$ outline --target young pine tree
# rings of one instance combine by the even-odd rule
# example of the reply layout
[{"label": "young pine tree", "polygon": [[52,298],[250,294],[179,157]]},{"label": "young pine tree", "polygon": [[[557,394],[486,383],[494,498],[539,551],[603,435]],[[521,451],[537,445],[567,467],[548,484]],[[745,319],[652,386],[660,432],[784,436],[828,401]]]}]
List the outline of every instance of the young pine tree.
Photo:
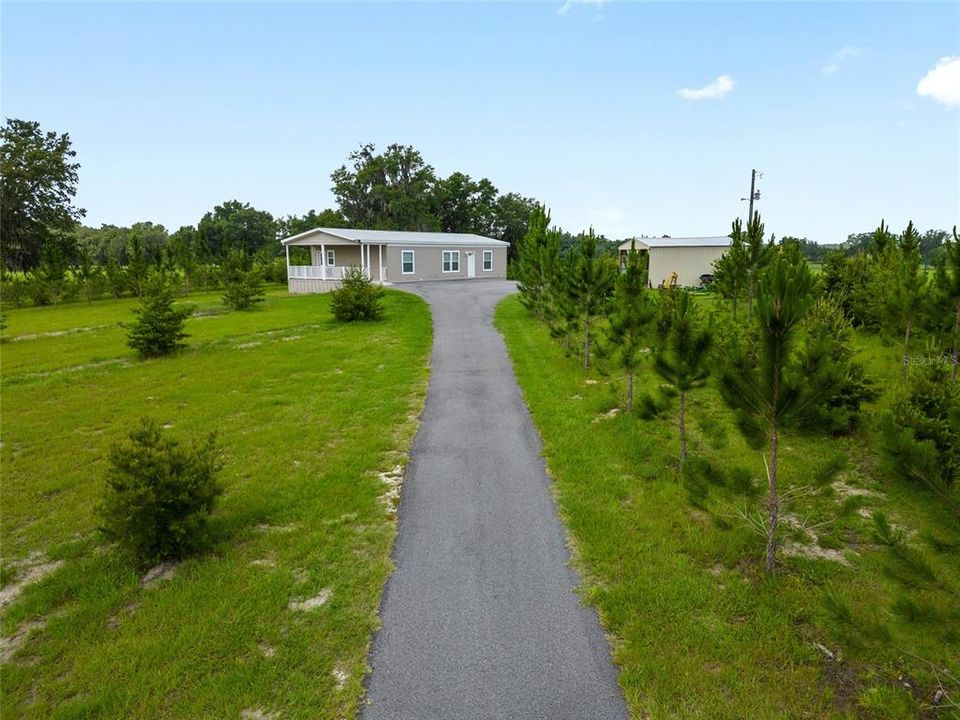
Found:
[{"label": "young pine tree", "polygon": [[537,319],[544,320],[547,310],[547,295],[555,264],[559,251],[559,235],[549,230],[550,215],[544,206],[537,205],[532,213],[527,232],[519,244],[517,264],[518,286],[521,302],[536,315]]},{"label": "young pine tree", "polygon": [[178,559],[205,548],[209,540],[208,520],[222,489],[216,477],[220,467],[219,451],[213,434],[190,447],[166,435],[155,421],[144,419],[139,426],[130,432],[128,442],[114,445],[110,451],[104,498],[96,511],[101,523],[101,530],[139,563],[147,564],[170,559]]},{"label": "young pine tree", "polygon": [[937,313],[933,326],[945,340],[944,346],[949,349],[951,358],[951,381],[956,382],[958,378],[958,364],[960,364],[960,239],[955,225],[952,234],[954,239],[947,238],[944,246],[946,251],[937,263],[934,281]]},{"label": "young pine tree", "polygon": [[138,297],[143,297],[149,268],[142,239],[137,231],[133,231],[130,236],[127,249],[127,263],[125,275],[131,291]]},{"label": "young pine tree", "polygon": [[37,306],[52,303],[56,305],[68,298],[71,289],[76,289],[68,279],[69,260],[61,245],[53,242],[43,244],[41,251],[40,264],[31,275],[32,285],[34,289],[34,301]]},{"label": "young pine tree", "polygon": [[686,405],[689,392],[704,385],[710,373],[709,364],[713,338],[711,330],[700,317],[691,294],[682,289],[669,305],[668,313],[662,334],[662,341],[655,354],[654,369],[679,395],[679,407],[677,420],[680,444],[679,461],[681,468],[687,457]]},{"label": "young pine tree", "polygon": [[579,250],[575,246],[559,256],[554,264],[551,278],[546,291],[546,319],[552,337],[561,341],[565,354],[570,355],[573,350],[573,340],[580,330],[581,320],[578,307],[578,300],[572,280],[578,262]]},{"label": "young pine tree", "polygon": [[78,263],[74,270],[74,275],[83,292],[88,304],[98,297],[102,291],[104,280],[103,271],[92,262],[89,251],[84,248],[80,253]]},{"label": "young pine tree", "polygon": [[382,286],[373,282],[365,273],[358,268],[354,267],[348,269],[343,276],[341,286],[331,293],[330,311],[339,322],[351,322],[365,320],[376,320],[383,316],[383,300],[385,292]]},{"label": "young pine tree", "polygon": [[105,274],[108,287],[113,298],[117,299],[121,297],[127,287],[126,274],[125,268],[118,264],[115,258],[109,257],[105,267]]},{"label": "young pine tree", "polygon": [[856,359],[856,351],[853,341],[853,327],[840,305],[828,294],[814,301],[805,323],[806,335],[803,350],[804,374],[816,386],[830,386],[830,392],[825,392],[819,402],[813,405],[802,424],[807,430],[842,436],[852,431],[859,421],[862,404],[877,398],[879,393],[874,382],[867,374],[865,366]]},{"label": "young pine tree", "polygon": [[732,301],[733,317],[736,321],[738,314],[738,303],[744,292],[747,280],[748,260],[743,230],[741,221],[738,217],[732,224],[732,231],[729,236],[733,242],[730,247],[713,265],[715,277],[713,288],[724,298]]},{"label": "young pine tree", "polygon": [[140,305],[133,310],[137,320],[131,324],[122,324],[128,331],[128,345],[137,351],[141,357],[159,357],[173,352],[184,345],[181,341],[188,336],[183,330],[186,318],[192,313],[191,307],[174,307],[174,294],[167,278],[162,272],[156,272],[149,276],[143,286],[143,294]]},{"label": "young pine tree", "polygon": [[747,438],[762,446],[765,438],[770,447],[770,459],[768,471],[766,569],[768,575],[774,572],[777,547],[777,531],[780,502],[778,488],[780,434],[783,427],[800,418],[822,389],[811,385],[801,372],[791,372],[797,368],[796,352],[801,324],[811,305],[814,280],[806,263],[792,263],[780,254],[775,252],[771,264],[760,277],[757,285],[755,337],[750,342],[732,345],[721,359],[720,390],[725,403],[733,409]]},{"label": "young pine tree", "polygon": [[949,510],[960,517],[960,405],[960,386],[948,380],[947,363],[936,362],[924,367],[899,388],[891,409],[881,417],[880,445],[887,468],[898,478],[925,486],[938,496]]},{"label": "young pine tree", "polygon": [[569,282],[570,293],[579,318],[583,333],[583,363],[585,371],[591,369],[591,342],[593,335],[593,322],[603,311],[609,299],[618,271],[617,262],[612,256],[598,254],[598,241],[592,229],[580,235],[576,260]]},{"label": "young pine tree", "polygon": [[225,289],[222,298],[223,303],[234,310],[245,310],[264,300],[260,271],[253,266],[245,251],[240,248],[233,248],[228,253],[221,266],[222,281]]},{"label": "young pine tree", "polygon": [[881,223],[873,232],[869,248],[870,254],[875,258],[880,258],[893,248],[896,240],[883,219],[881,219]]},{"label": "young pine tree", "polygon": [[654,314],[654,309],[649,293],[647,263],[632,245],[624,268],[617,278],[608,318],[607,338],[615,349],[614,357],[626,374],[627,380],[626,411],[631,412],[633,408],[634,390],[634,375],[642,356],[645,336]]},{"label": "young pine tree", "polygon": [[885,252],[891,257],[889,267],[893,273],[885,275],[888,281],[885,288],[878,288],[878,292],[884,292],[885,313],[891,327],[901,333],[903,338],[903,348],[901,377],[905,378],[908,370],[910,341],[912,332],[923,307],[929,288],[925,274],[922,269],[919,235],[911,221],[899,238],[895,247]]},{"label": "young pine tree", "polygon": [[754,216],[748,221],[745,238],[746,278],[746,291],[748,303],[747,314],[747,324],[751,322],[753,312],[754,298],[759,277],[762,270],[771,254],[772,240],[768,243],[764,243],[764,225],[761,221],[759,212],[754,212]]}]

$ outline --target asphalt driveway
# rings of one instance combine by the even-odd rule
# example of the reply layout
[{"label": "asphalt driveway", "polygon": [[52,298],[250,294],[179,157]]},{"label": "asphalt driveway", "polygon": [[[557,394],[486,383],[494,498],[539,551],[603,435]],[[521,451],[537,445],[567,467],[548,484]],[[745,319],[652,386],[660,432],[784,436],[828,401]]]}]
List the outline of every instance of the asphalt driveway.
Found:
[{"label": "asphalt driveway", "polygon": [[395,719],[588,719],[626,718],[626,711],[608,649],[594,610],[581,605],[574,591],[579,579],[567,565],[569,557],[540,454],[540,441],[519,391],[502,338],[491,325],[494,304],[515,289],[512,282],[477,280],[432,282],[400,287],[421,294],[431,305],[435,333],[429,391],[404,484],[394,556],[396,568],[387,585],[381,609],[383,627],[374,638],[367,698],[361,715],[368,720]]}]

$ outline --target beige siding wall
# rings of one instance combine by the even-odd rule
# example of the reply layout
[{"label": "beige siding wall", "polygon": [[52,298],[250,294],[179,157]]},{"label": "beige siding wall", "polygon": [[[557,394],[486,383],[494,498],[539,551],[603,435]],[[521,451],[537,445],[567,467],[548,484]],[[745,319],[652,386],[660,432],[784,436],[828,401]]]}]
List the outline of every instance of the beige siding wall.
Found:
[{"label": "beige siding wall", "polygon": [[[348,267],[352,266],[361,267],[361,248],[357,245],[326,245],[325,250],[329,253],[332,249],[335,254],[334,260],[337,267]],[[370,247],[370,261],[371,277],[375,280],[379,280],[379,246],[374,245]],[[311,246],[311,259],[313,265],[320,265],[321,251],[321,246]],[[383,250],[384,261],[386,267],[386,246]]]},{"label": "beige siding wall", "polygon": [[293,294],[326,293],[340,286],[340,281],[327,281],[316,279],[304,279],[290,278],[288,281],[288,291]]},{"label": "beige siding wall", "polygon": [[[416,246],[412,247],[393,245],[388,247],[385,259],[386,271],[386,280],[392,283],[399,283],[425,280],[466,279],[468,267],[467,253],[473,252],[475,261],[475,278],[480,279],[506,279],[507,247],[484,248],[480,247],[461,247],[453,248]],[[444,250],[459,251],[459,272],[442,272],[442,254]],[[401,255],[402,250],[412,250],[414,254],[414,274],[402,275]],[[483,250],[492,251],[492,270],[483,271]]]},{"label": "beige siding wall", "polygon": [[721,257],[728,248],[722,247],[670,247],[666,248],[653,248],[649,250],[649,279],[652,286],[657,287],[672,272],[678,272],[678,284],[682,286],[691,287],[700,285],[700,275],[713,273],[712,263]]},{"label": "beige siding wall", "polygon": [[[341,267],[356,266],[360,266],[360,247],[356,245],[350,246],[340,246],[326,245],[325,251],[334,251],[335,255],[335,265]],[[321,246],[311,246],[312,264],[320,266]]]}]

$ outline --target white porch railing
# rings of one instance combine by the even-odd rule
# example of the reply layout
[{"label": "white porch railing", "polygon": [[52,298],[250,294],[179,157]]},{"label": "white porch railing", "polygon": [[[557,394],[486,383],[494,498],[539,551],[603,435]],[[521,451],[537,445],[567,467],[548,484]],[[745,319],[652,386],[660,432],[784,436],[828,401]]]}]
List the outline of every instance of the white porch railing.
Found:
[{"label": "white porch railing", "polygon": [[325,266],[327,267],[312,265],[288,265],[288,279],[314,279],[341,280],[348,268],[341,266]]}]

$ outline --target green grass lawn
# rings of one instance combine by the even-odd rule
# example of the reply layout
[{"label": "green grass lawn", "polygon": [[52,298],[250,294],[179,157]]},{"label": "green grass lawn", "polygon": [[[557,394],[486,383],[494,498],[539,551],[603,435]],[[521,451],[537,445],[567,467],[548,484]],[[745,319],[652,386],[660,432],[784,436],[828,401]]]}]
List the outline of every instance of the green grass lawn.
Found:
[{"label": "green grass lawn", "polygon": [[[404,463],[426,389],[430,320],[426,303],[412,295],[389,291],[383,321],[345,325],[332,323],[327,295],[292,296],[273,288],[260,308],[244,313],[224,311],[216,295],[190,297],[199,313],[187,322],[189,348],[172,357],[140,362],[127,347],[117,322],[130,319],[131,300],[10,311],[2,347],[2,500],[3,593],[16,589],[34,566],[55,562],[52,570],[3,609],[3,717],[48,718],[239,718],[246,709],[285,718],[341,718],[355,715],[370,635],[376,626],[379,597],[390,567],[389,550],[395,530],[392,507],[381,498],[388,488],[377,474]],[[212,553],[180,563],[171,577],[142,588],[141,574],[98,536],[92,511],[103,489],[108,446],[124,437],[141,416],[153,417],[177,437],[190,440],[216,430],[225,462],[220,478],[226,490],[212,518],[217,541]],[[330,594],[325,603],[312,610],[290,609],[289,604]]]},{"label": "green grass lawn", "polygon": [[[761,574],[764,539],[738,518],[742,508],[758,509],[759,501],[746,505],[736,496],[713,495],[706,512],[691,505],[677,477],[678,438],[670,420],[644,421],[633,415],[607,413],[619,404],[624,382],[615,375],[585,375],[577,358],[566,358],[558,345],[513,296],[500,303],[495,319],[507,342],[519,381],[544,443],[544,454],[583,580],[583,597],[597,608],[610,637],[631,714],[638,718],[714,718],[935,717],[928,709],[941,680],[954,693],[960,692],[937,667],[960,677],[959,531],[924,491],[887,482],[877,472],[870,425],[843,441],[786,434],[781,446],[781,481],[787,489],[812,488],[788,507],[782,537],[798,555],[782,557],[779,576],[769,581]],[[691,452],[722,469],[744,466],[759,485],[764,477],[762,456],[745,445],[713,388],[696,391],[690,404]],[[911,547],[926,561],[935,580],[920,579],[909,596],[934,614],[894,612],[911,583],[887,551],[873,544],[872,514],[884,512],[909,535]],[[871,369],[882,369],[885,390],[897,373],[898,350],[865,337],[862,350]],[[839,454],[850,462],[835,484],[813,489],[813,479]],[[953,548],[937,553],[919,539],[930,530]],[[648,368],[638,378],[638,392],[650,391],[657,382]],[[941,708],[939,717],[957,717],[957,711]],[[831,661],[818,643],[838,657]]]}]

